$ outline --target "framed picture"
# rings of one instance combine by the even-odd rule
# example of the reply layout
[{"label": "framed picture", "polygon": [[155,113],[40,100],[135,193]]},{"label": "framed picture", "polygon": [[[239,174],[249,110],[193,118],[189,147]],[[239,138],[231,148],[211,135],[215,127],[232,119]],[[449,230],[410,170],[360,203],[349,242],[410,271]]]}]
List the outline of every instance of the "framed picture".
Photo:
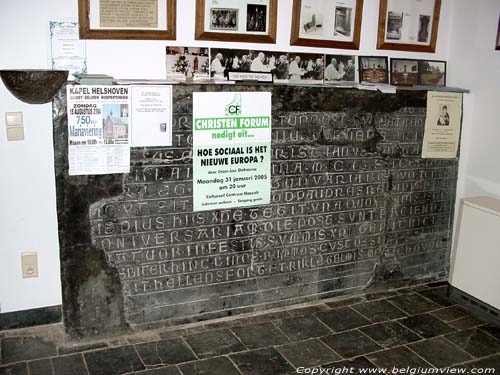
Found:
[{"label": "framed picture", "polygon": [[417,85],[419,82],[419,60],[401,59],[391,58],[391,70],[390,68],[391,75],[391,85]]},{"label": "framed picture", "polygon": [[500,16],[499,19],[499,24],[497,32],[496,43],[496,50],[500,50]]},{"label": "framed picture", "polygon": [[363,4],[363,0],[294,0],[293,4],[291,38],[290,45],[346,49],[359,49]]},{"label": "framed picture", "polygon": [[202,40],[266,43],[275,43],[276,39],[277,11],[277,0],[196,0],[196,16],[195,39]]},{"label": "framed picture", "polygon": [[357,78],[356,69],[357,71],[356,61],[356,57],[349,55],[330,55],[326,54],[325,57],[325,66],[324,77],[325,83],[331,83],[352,82],[350,83],[356,82]]},{"label": "framed picture", "polygon": [[378,36],[377,49],[395,50],[419,52],[435,52],[439,24],[441,5],[441,0],[380,0],[379,17]]},{"label": "framed picture", "polygon": [[80,39],[154,39],[175,40],[176,36],[176,0],[122,0],[118,1],[112,0],[78,0],[79,26]]},{"label": "framed picture", "polygon": [[166,79],[177,81],[196,80],[210,80],[210,63],[209,48],[191,47],[170,47],[166,47]]},{"label": "framed picture", "polygon": [[388,58],[381,56],[360,56],[358,62],[359,60],[359,79],[361,83],[389,83],[388,64]]},{"label": "framed picture", "polygon": [[423,85],[432,86],[446,86],[446,73],[447,65],[446,61],[424,60],[419,60],[419,84]]}]

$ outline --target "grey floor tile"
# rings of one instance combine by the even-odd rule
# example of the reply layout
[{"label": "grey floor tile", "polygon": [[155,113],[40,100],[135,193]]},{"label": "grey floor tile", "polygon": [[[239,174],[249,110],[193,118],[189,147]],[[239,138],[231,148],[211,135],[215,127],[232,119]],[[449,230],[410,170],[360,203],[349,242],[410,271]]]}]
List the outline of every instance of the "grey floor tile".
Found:
[{"label": "grey floor tile", "polygon": [[67,374],[76,375],[84,375],[88,374],[86,367],[84,362],[83,355],[79,354],[73,354],[75,355],[62,356],[53,358],[52,360],[54,371],[54,375],[69,375]]},{"label": "grey floor tile", "polygon": [[446,322],[448,322],[456,320],[464,317],[469,316],[469,313],[462,307],[458,305],[448,307],[432,312],[432,315]]},{"label": "grey floor tile", "polygon": [[359,312],[364,316],[369,319],[373,322],[381,322],[395,319],[407,316],[407,314],[386,300],[380,300],[371,302],[363,303],[352,306],[352,308]]},{"label": "grey floor tile", "polygon": [[292,309],[288,311],[289,315],[293,317],[302,316],[307,316],[312,315],[319,312],[324,311],[330,309],[325,305],[317,305],[313,306],[303,308],[293,309]]},{"label": "grey floor tile", "polygon": [[328,326],[335,332],[340,332],[349,330],[363,326],[371,324],[371,322],[369,321],[354,310],[348,307],[322,312],[321,312],[316,315],[320,320]]},{"label": "grey floor tile", "polygon": [[466,365],[469,368],[493,369],[495,369],[495,374],[499,374],[500,372],[500,355],[494,355],[480,360],[471,362]]},{"label": "grey floor tile", "polygon": [[265,322],[273,321],[290,318],[290,316],[287,311],[283,311],[279,312],[271,313],[267,314],[263,314],[252,317],[247,318],[248,323],[251,324],[255,324]]},{"label": "grey floor tile", "polygon": [[333,369],[332,374],[366,374],[368,369],[373,369],[377,367],[372,363],[365,357],[358,357],[351,360],[346,360],[337,362],[322,366],[324,368]]},{"label": "grey floor tile", "polygon": [[411,344],[408,346],[428,362],[438,368],[448,367],[471,360],[472,357],[464,351],[458,348],[449,341],[442,337],[438,337],[416,343]]},{"label": "grey floor tile", "polygon": [[263,349],[259,349],[230,355],[231,358],[243,375],[282,375],[292,373],[294,372],[294,368],[280,355],[280,353],[273,348],[267,348]]},{"label": "grey floor tile", "polygon": [[429,338],[445,334],[451,333],[456,330],[442,321],[429,314],[422,314],[413,316],[400,320],[399,322],[412,330],[421,336],[425,338]]},{"label": "grey floor tile", "polygon": [[409,314],[413,315],[428,312],[434,310],[439,309],[441,306],[420,295],[416,293],[393,297],[388,300],[395,305]]},{"label": "grey floor tile", "polygon": [[406,344],[420,340],[420,337],[406,327],[397,322],[385,322],[361,328],[362,331],[384,348],[389,348]]},{"label": "grey floor tile", "polygon": [[48,359],[44,359],[36,360],[28,362],[28,366],[30,374],[37,375],[54,375],[54,372],[51,359],[49,357]]},{"label": "grey floor tile", "polygon": [[336,354],[326,345],[318,339],[311,339],[290,344],[275,347],[290,363],[296,367],[313,367],[340,360],[342,358]]},{"label": "grey floor tile", "polygon": [[370,361],[378,367],[381,368],[391,369],[395,367],[400,368],[408,367],[415,368],[431,368],[431,365],[409,349],[404,346],[386,350],[368,355],[366,356]]},{"label": "grey floor tile", "polygon": [[471,315],[469,315],[450,322],[448,324],[458,330],[465,330],[476,327],[486,324],[485,322]]},{"label": "grey floor tile", "polygon": [[229,329],[222,329],[224,330],[212,331],[189,336],[185,338],[190,347],[192,348],[199,358],[206,358],[246,350],[246,348]]},{"label": "grey floor tile", "polygon": [[143,370],[145,369],[134,347],[130,345],[128,346],[119,347],[93,352],[89,352],[84,354],[88,369],[91,375],[120,375],[135,371]]},{"label": "grey floor tile", "polygon": [[25,362],[21,362],[23,363],[19,363],[5,366],[0,366],[0,375],[28,375],[27,363]]},{"label": "grey floor tile", "polygon": [[29,360],[45,358],[57,355],[57,349],[55,344],[38,337],[7,337],[2,339],[2,360],[4,364]]},{"label": "grey floor tile", "polygon": [[67,344],[59,347],[58,350],[59,355],[72,354],[81,352],[94,350],[98,349],[102,349],[108,347],[108,342],[98,341],[100,342],[79,343]]},{"label": "grey floor tile", "polygon": [[179,365],[183,375],[240,375],[239,371],[235,367],[231,361],[226,357],[217,357],[208,359],[196,361],[185,364]]},{"label": "grey floor tile", "polygon": [[138,372],[135,372],[134,375],[182,375],[180,371],[174,366],[168,366],[170,367],[165,367],[147,370],[142,371]]},{"label": "grey floor tile", "polygon": [[441,286],[443,287],[433,288],[428,290],[424,290],[419,292],[418,293],[437,304],[443,306],[443,307],[455,305],[451,302],[448,297],[448,287],[446,286]]},{"label": "grey floor tile", "polygon": [[490,324],[478,328],[482,331],[483,331],[500,340],[500,325]]},{"label": "grey floor tile", "polygon": [[329,302],[325,303],[327,306],[333,309],[338,308],[344,307],[363,302],[366,300],[364,298],[360,296],[355,296],[357,297],[348,298],[336,301]]},{"label": "grey floor tile", "polygon": [[357,357],[365,354],[384,349],[368,337],[357,330],[353,330],[336,334],[321,338],[321,340],[336,352],[345,358]]},{"label": "grey floor tile", "polygon": [[307,316],[305,317],[298,317],[282,320],[274,323],[281,330],[293,341],[299,341],[303,340],[327,335],[332,332],[323,324],[319,320],[313,316]]},{"label": "grey floor tile", "polygon": [[256,349],[271,346],[284,344],[291,341],[277,328],[270,322],[265,322],[265,323],[250,325],[239,327],[233,327],[232,330],[249,349]]},{"label": "grey floor tile", "polygon": [[500,341],[480,330],[476,329],[471,329],[462,331],[445,336],[451,341],[469,353],[476,357],[483,357],[500,352]]},{"label": "grey floor tile", "polygon": [[161,364],[168,365],[172,365],[197,359],[194,354],[181,338],[173,339],[141,344],[136,345],[137,350],[145,365],[157,365]]}]

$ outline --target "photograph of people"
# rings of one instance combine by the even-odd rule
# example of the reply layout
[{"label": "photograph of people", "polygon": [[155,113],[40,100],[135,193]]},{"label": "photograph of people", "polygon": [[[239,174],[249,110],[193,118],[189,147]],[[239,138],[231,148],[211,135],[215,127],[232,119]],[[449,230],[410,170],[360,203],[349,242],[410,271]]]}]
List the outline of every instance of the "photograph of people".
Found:
[{"label": "photograph of people", "polygon": [[438,119],[437,124],[439,126],[449,126],[450,124],[450,117],[448,111],[448,107],[445,105],[443,105],[441,109],[441,112]]},{"label": "photograph of people", "polygon": [[300,56],[295,56],[291,61],[289,65],[289,79],[291,82],[296,81],[300,81],[305,72],[304,70],[300,68],[301,60]]},{"label": "photograph of people", "polygon": [[222,79],[224,75],[224,71],[225,69],[222,63],[223,56],[222,53],[217,53],[214,59],[212,60],[210,69],[211,71],[211,77]]},{"label": "photograph of people", "polygon": [[356,70],[354,62],[355,60],[355,56],[345,55],[326,55],[325,63],[327,64],[325,70],[324,74],[324,78],[326,82],[339,81],[344,81],[355,82],[355,72]]}]

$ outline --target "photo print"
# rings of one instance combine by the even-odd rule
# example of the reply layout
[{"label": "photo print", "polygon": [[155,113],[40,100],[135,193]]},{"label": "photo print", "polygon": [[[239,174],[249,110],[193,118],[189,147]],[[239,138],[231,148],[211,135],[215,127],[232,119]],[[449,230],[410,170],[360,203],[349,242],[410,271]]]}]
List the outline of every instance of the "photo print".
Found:
[{"label": "photo print", "polygon": [[448,105],[440,105],[440,109],[439,114],[437,121],[437,126],[449,126],[450,124],[450,115],[448,111]]},{"label": "photo print", "polygon": [[414,85],[418,84],[419,74],[419,64],[418,60],[395,59],[391,59],[391,85]]},{"label": "photo print", "polygon": [[288,76],[289,82],[322,82],[324,74],[324,55],[320,54],[300,53],[288,53]]},{"label": "photo print", "polygon": [[429,42],[430,30],[429,31],[430,27],[431,16],[425,15],[420,15],[419,18],[419,23],[418,38],[417,36],[418,42],[427,43]]},{"label": "photo print", "polygon": [[251,71],[251,58],[249,50],[228,49],[210,48],[211,55],[210,60],[211,61],[210,68],[210,76],[216,80],[227,80],[229,71]]},{"label": "photo print", "polygon": [[421,85],[436,86],[446,86],[446,61],[439,61],[421,60],[419,68],[420,77],[419,82]]},{"label": "photo print", "polygon": [[341,7],[337,6],[335,10],[335,27],[334,25],[335,34],[340,34],[347,37],[350,37],[352,32],[352,8],[346,7]]},{"label": "photo print", "polygon": [[387,57],[359,57],[360,75],[360,82],[377,83],[389,83],[388,76],[388,68]]},{"label": "photo print", "polygon": [[102,120],[104,139],[107,142],[116,144],[123,143],[128,143],[128,115],[129,111],[128,104],[102,104]]},{"label": "photo print", "polygon": [[356,82],[356,60],[355,56],[345,55],[325,55],[325,64],[324,77],[325,83],[348,82]]},{"label": "photo print", "polygon": [[387,32],[386,39],[389,40],[400,40],[401,38],[401,32],[403,25],[403,13],[390,12],[388,13],[387,28]]},{"label": "photo print", "polygon": [[247,18],[246,31],[251,32],[266,32],[267,24],[267,5],[247,4]]},{"label": "photo print", "polygon": [[304,32],[308,35],[321,35],[324,33],[323,26],[323,18],[325,13],[325,9],[323,7],[322,1],[309,1],[304,3],[302,7],[301,18],[301,27]]},{"label": "photo print", "polygon": [[288,56],[286,52],[268,51],[263,51],[255,50],[250,52],[250,61],[251,59],[250,71],[255,72],[271,72],[273,75],[273,80],[276,82],[283,82],[288,80],[289,74],[289,69]]},{"label": "photo print", "polygon": [[191,47],[166,47],[166,69],[167,73],[166,78],[177,81],[183,81],[187,79],[202,80],[210,79],[209,58],[209,48]]},{"label": "photo print", "polygon": [[220,8],[210,8],[210,30],[238,31],[238,9]]}]

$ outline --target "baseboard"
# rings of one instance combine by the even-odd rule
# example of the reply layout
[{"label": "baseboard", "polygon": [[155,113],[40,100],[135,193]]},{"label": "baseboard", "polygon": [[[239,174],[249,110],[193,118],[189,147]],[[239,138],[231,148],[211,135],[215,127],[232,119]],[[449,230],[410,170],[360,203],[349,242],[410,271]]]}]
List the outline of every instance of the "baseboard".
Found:
[{"label": "baseboard", "polygon": [[474,315],[484,320],[498,324],[500,323],[500,311],[494,307],[466,293],[461,290],[450,285],[449,292],[449,298],[454,302],[461,305],[469,311]]},{"label": "baseboard", "polygon": [[24,328],[47,324],[60,323],[62,320],[62,308],[60,304],[56,306],[52,306],[34,309],[5,313],[0,314],[0,330]]}]

